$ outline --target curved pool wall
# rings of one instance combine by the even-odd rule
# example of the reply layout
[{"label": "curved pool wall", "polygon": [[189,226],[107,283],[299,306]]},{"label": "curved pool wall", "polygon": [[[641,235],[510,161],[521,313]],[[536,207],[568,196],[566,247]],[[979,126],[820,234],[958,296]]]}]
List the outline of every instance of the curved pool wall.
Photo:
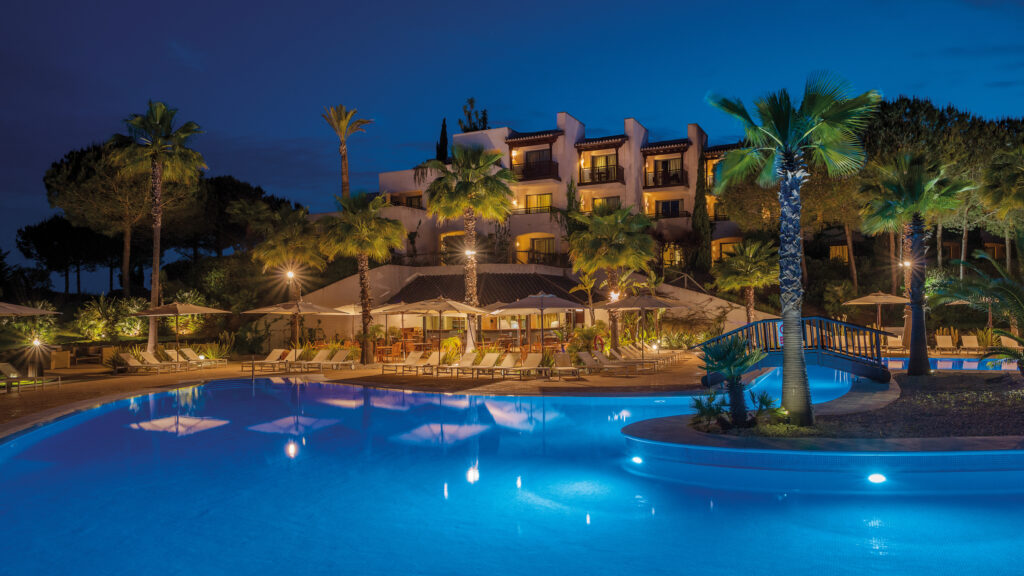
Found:
[{"label": "curved pool wall", "polygon": [[[544,573],[760,573],[768,566],[786,566],[788,575],[862,574],[1016,573],[1024,502],[1018,495],[902,498],[771,493],[695,487],[641,477],[627,471],[631,456],[619,430],[626,423],[689,411],[688,397],[572,398],[481,397],[390,391],[335,385],[260,382],[228,381],[121,401],[67,417],[0,444],[1,573],[6,574],[352,574],[417,574],[458,575]],[[742,544],[723,554],[725,539]]]},{"label": "curved pool wall", "polygon": [[628,468],[636,474],[708,488],[773,493],[868,494],[896,496],[931,494],[954,494],[1001,493],[1024,494],[1024,450],[974,451],[839,451],[808,449],[787,450],[755,448],[735,448],[659,442],[632,436],[626,430],[627,452],[635,459],[628,462]]},{"label": "curved pool wall", "polygon": [[[931,369],[941,371],[945,370],[988,371],[1014,371],[1018,370],[1017,360],[992,358],[983,359],[977,358],[952,358],[930,357],[929,360]],[[886,361],[887,367],[893,370],[905,370],[909,359],[905,357],[888,357]]]}]

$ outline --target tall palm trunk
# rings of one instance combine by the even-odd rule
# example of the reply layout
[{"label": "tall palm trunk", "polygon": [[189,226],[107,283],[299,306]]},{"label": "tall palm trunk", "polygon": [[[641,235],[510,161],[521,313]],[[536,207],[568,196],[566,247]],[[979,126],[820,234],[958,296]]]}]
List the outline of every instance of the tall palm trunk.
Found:
[{"label": "tall palm trunk", "polygon": [[369,289],[369,264],[368,255],[360,253],[357,259],[360,289],[360,294],[362,330],[364,337],[364,341],[361,352],[361,362],[365,365],[373,364],[374,354],[374,342],[369,337],[372,318],[371,313],[372,301]]},{"label": "tall palm trunk", "polygon": [[801,156],[791,155],[783,160],[779,193],[780,211],[780,269],[779,274],[781,297],[781,313],[783,328],[783,378],[782,405],[789,413],[791,422],[799,426],[813,426],[813,416],[803,348],[802,313],[803,298],[801,232],[800,220],[802,208],[800,194],[800,188],[806,175]]},{"label": "tall palm trunk", "polygon": [[891,285],[890,294],[896,294],[898,289],[898,264],[896,259],[895,240],[895,233],[890,230],[888,234],[889,242],[890,275]]},{"label": "tall palm trunk", "polygon": [[729,399],[730,418],[734,426],[740,427],[744,427],[748,425],[747,412],[744,393],[744,386],[742,379],[738,378],[734,380],[727,381],[726,386]]},{"label": "tall palm trunk", "polygon": [[[901,256],[903,265],[904,287],[904,295],[909,298],[911,288],[912,270],[918,263],[915,259],[912,245],[913,243],[913,233],[912,224],[908,223],[903,226],[903,234],[901,244]],[[912,266],[905,265],[912,262]]]},{"label": "tall palm trunk", "polygon": [[[293,314],[290,319],[290,330],[291,334],[290,343],[291,347],[296,348],[299,346],[299,325],[300,319],[299,314]],[[297,280],[291,280],[289,283],[289,299],[293,301],[298,301],[302,298]]]},{"label": "tall palm trunk", "polygon": [[342,198],[345,199],[349,198],[350,194],[349,181],[349,171],[347,151],[347,147],[343,142],[339,148],[341,158]]},{"label": "tall palm trunk", "polygon": [[[160,281],[160,248],[162,220],[162,177],[163,167],[159,159],[153,158],[151,162],[152,215],[153,221],[153,261],[151,277],[151,307],[159,307]],[[156,348],[158,336],[158,317],[149,317],[149,330],[147,344],[147,350],[152,353]]]},{"label": "tall palm trunk", "polygon": [[477,262],[476,247],[477,243],[476,216],[472,209],[467,209],[464,214],[464,228],[465,232],[464,249],[466,253],[465,276],[465,302],[472,306],[478,306],[477,283]]},{"label": "tall palm trunk", "polygon": [[1008,275],[1012,275],[1012,253],[1011,236],[1013,232],[1012,227],[1009,227],[1004,237],[1005,247],[1005,267]]},{"label": "tall palm trunk", "polygon": [[964,262],[966,262],[967,256],[968,232],[968,213],[966,209],[964,215],[962,239],[961,240],[961,252],[959,268],[959,279],[963,280],[964,274]]},{"label": "tall palm trunk", "polygon": [[921,213],[915,213],[910,225],[911,265],[909,269],[911,273],[910,290],[911,331],[910,338],[910,353],[907,374],[913,376],[928,374],[930,370],[927,347],[925,318],[924,313],[924,288],[925,274],[924,251],[924,221]]},{"label": "tall palm trunk", "polygon": [[943,233],[943,225],[940,219],[936,225],[936,237],[937,259],[937,267],[941,269],[943,266],[943,243],[942,239]]},{"label": "tall palm trunk", "polygon": [[859,294],[859,285],[854,252],[853,239],[851,227],[847,224],[844,224],[844,229],[846,240],[849,268],[855,295]]},{"label": "tall palm trunk", "polygon": [[123,231],[123,239],[122,256],[121,273],[122,295],[127,298],[131,295],[130,265],[131,245],[131,226],[126,226]]},{"label": "tall palm trunk", "polygon": [[755,295],[753,286],[748,286],[743,288],[746,308],[746,318],[748,324],[753,323],[754,319],[754,307],[755,301],[754,297]]},{"label": "tall palm trunk", "polygon": [[[618,324],[619,314],[618,310],[608,310],[609,321],[610,343],[612,349],[618,352],[620,348],[619,337],[619,328]],[[610,291],[618,292],[619,280],[619,276],[616,270],[611,269],[606,272],[608,286]]]}]

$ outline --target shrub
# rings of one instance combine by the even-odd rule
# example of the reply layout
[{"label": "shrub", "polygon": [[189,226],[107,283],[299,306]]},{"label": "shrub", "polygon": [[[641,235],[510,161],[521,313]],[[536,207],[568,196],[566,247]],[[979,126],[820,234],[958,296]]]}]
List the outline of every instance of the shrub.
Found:
[{"label": "shrub", "polygon": [[720,429],[720,420],[724,415],[726,410],[725,405],[725,399],[721,397],[714,391],[710,391],[707,395],[701,396],[693,396],[692,403],[695,413],[691,420],[691,425],[698,430],[709,431]]},{"label": "shrub", "polygon": [[[170,332],[174,332],[177,325],[177,333],[184,336],[193,335],[199,333],[203,327],[206,321],[206,317],[202,315],[184,315],[176,317],[170,316],[162,319],[164,324]],[[207,306],[209,301],[199,292],[195,290],[179,290],[171,300],[178,302],[202,306]]]},{"label": "shrub", "polygon": [[[56,323],[57,315],[42,315],[40,316],[18,317],[0,319],[0,325],[8,328],[27,343],[37,338],[46,343],[52,343],[57,330]],[[44,310],[55,311],[55,306],[47,300],[37,300],[24,303],[27,306]]]},{"label": "shrub", "polygon": [[207,343],[202,346],[200,351],[206,358],[215,359],[228,358],[234,349],[235,341],[235,335],[227,331],[220,332],[217,341]]},{"label": "shrub", "polygon": [[460,337],[456,336],[452,336],[441,341],[440,358],[440,362],[446,364],[451,364],[458,360],[462,353],[462,342]]},{"label": "shrub", "polygon": [[135,337],[143,335],[148,324],[147,319],[132,315],[145,309],[147,305],[146,300],[141,298],[120,298],[100,296],[85,303],[76,313],[74,323],[76,328],[82,335],[91,340],[107,340],[116,341],[121,337]]}]

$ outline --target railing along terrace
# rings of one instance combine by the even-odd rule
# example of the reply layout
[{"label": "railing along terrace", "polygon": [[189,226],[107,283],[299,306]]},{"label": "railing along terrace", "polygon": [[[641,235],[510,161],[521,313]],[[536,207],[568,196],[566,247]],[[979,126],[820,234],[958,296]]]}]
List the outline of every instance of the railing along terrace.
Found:
[{"label": "railing along terrace", "polygon": [[[822,317],[804,317],[802,321],[804,344],[804,351],[823,351],[882,367],[884,363],[882,355],[882,338],[887,332]],[[784,337],[781,320],[760,320],[706,341],[695,347],[701,348],[711,343],[736,336],[745,337],[752,347],[759,348],[767,353],[781,353]]]},{"label": "railing along terrace", "polygon": [[665,170],[645,171],[645,187],[650,188],[674,186],[683,186],[687,185],[686,171],[680,169]]},{"label": "railing along terrace", "polygon": [[624,172],[621,167],[617,165],[612,166],[584,168],[580,169],[579,184],[593,184],[615,182],[624,183]]},{"label": "railing along terrace", "polygon": [[658,212],[653,211],[646,214],[649,219],[654,220],[673,218],[689,218],[693,216],[689,211],[683,210],[663,210]]},{"label": "railing along terrace", "polygon": [[[569,267],[569,259],[567,254],[552,253],[530,250],[495,253],[491,251],[477,251],[476,258],[478,263],[515,263],[540,264],[563,267]],[[392,261],[396,264],[406,266],[416,266],[465,265],[466,257],[463,253],[451,252],[424,253],[413,255],[396,255]]]},{"label": "railing along terrace", "polygon": [[513,163],[512,168],[513,172],[517,180],[522,181],[541,179],[558,179],[558,166],[557,162],[548,160],[538,161],[518,163]]},{"label": "railing along terrace", "polygon": [[551,213],[551,205],[541,206],[527,207],[515,208],[511,210],[511,214],[516,215],[524,214],[545,213]]}]

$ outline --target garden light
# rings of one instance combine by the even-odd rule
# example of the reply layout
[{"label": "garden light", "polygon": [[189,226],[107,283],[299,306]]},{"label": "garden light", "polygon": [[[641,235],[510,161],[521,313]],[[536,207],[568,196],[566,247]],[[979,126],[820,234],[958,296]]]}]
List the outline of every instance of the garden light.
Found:
[{"label": "garden light", "polygon": [[37,338],[36,338],[32,340],[32,345],[36,347],[38,347],[41,345],[41,341]]},{"label": "garden light", "polygon": [[286,272],[286,277],[290,280],[294,279],[295,275],[296,274],[292,271],[290,270]]},{"label": "garden light", "polygon": [[465,253],[466,256],[472,256],[476,254],[476,251],[474,250],[466,250]]}]

